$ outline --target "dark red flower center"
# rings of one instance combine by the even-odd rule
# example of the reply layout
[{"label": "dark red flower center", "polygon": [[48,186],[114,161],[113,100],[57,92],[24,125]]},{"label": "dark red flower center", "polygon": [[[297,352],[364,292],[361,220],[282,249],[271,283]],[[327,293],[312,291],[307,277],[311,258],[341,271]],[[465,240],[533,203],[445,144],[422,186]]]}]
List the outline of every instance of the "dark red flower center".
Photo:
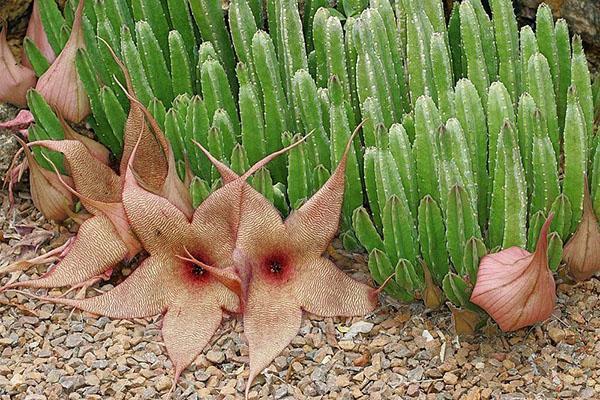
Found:
[{"label": "dark red flower center", "polygon": [[192,268],[192,274],[195,276],[200,276],[204,274],[205,273],[205,269],[201,266],[197,265],[193,265]]},{"label": "dark red flower center", "polygon": [[271,273],[277,274],[281,273],[283,268],[280,262],[276,260],[270,262],[270,269]]},{"label": "dark red flower center", "polygon": [[210,266],[213,265],[213,262],[198,251],[195,251],[190,254],[185,253],[180,256],[187,258],[186,260],[182,260],[183,262],[183,268],[182,270],[186,280],[196,283],[203,282],[209,279],[210,275],[207,270],[202,264]]},{"label": "dark red flower center", "polygon": [[262,277],[273,284],[280,284],[288,281],[292,272],[289,256],[287,254],[275,253],[270,256],[265,258],[261,263]]}]

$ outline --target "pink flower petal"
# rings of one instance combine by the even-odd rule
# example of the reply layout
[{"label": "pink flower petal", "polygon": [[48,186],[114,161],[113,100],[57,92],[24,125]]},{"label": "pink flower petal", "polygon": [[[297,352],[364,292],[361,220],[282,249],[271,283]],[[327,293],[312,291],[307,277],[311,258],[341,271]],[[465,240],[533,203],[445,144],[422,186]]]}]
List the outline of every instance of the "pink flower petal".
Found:
[{"label": "pink flower petal", "polygon": [[36,78],[34,72],[30,69],[23,66],[18,63],[11,51],[7,41],[7,29],[5,26],[0,33],[0,71],[3,71],[0,75],[0,102],[7,102],[20,107],[25,107],[27,103],[26,98],[27,89],[28,90],[36,85]]},{"label": "pink flower petal", "polygon": [[76,123],[81,122],[90,112],[89,100],[76,70],[75,60],[78,49],[85,47],[83,31],[81,22],[82,18],[84,0],[80,1],[76,14],[70,37],[65,46],[55,61],[50,67],[40,78],[37,84],[36,88],[53,108],[67,120]]},{"label": "pink flower petal", "polygon": [[503,331],[513,331],[536,323],[545,320],[552,313],[556,300],[555,285],[553,276],[548,266],[547,249],[547,233],[553,216],[550,215],[541,230],[535,252],[531,253],[518,247],[512,247],[494,254],[486,255],[481,261],[479,268],[476,284],[471,296],[471,302],[480,306],[495,320]]}]

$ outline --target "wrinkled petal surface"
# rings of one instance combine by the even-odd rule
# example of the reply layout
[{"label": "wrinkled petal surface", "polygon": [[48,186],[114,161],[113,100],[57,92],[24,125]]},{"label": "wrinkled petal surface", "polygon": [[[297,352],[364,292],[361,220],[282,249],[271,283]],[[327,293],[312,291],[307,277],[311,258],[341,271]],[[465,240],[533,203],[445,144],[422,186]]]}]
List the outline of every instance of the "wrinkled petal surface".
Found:
[{"label": "wrinkled petal surface", "polygon": [[76,191],[85,197],[98,201],[110,203],[121,202],[121,182],[119,176],[109,167],[102,163],[91,154],[88,149],[82,142],[75,140],[62,140],[58,141],[46,140],[41,141],[31,142],[30,145],[39,145],[55,151],[63,153],[68,164],[69,170],[74,183],[74,187]]},{"label": "wrinkled petal surface", "polygon": [[370,287],[351,278],[330,261],[325,258],[321,258],[299,265],[296,271],[297,275],[294,280],[293,291],[299,305],[306,311],[323,317],[364,315],[374,310],[378,301],[376,292]]},{"label": "wrinkled petal surface", "polygon": [[39,279],[14,283],[14,286],[46,288],[75,285],[108,271],[123,259],[127,253],[127,246],[121,241],[109,219],[104,216],[96,216],[87,220],[81,225],[74,241],[65,257],[52,269]]},{"label": "wrinkled petal surface", "polygon": [[266,285],[253,281],[249,289],[249,296],[243,318],[244,332],[249,345],[250,371],[246,389],[247,395],[253,381],[290,342],[296,335],[301,325],[302,315],[301,309],[287,296],[285,291],[274,289]]}]

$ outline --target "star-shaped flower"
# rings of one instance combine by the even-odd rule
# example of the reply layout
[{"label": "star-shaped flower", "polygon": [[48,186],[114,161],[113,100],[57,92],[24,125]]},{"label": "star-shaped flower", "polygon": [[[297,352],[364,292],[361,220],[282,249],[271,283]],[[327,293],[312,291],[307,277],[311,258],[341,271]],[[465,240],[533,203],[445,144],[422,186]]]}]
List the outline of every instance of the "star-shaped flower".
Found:
[{"label": "star-shaped flower", "polygon": [[245,182],[247,178],[281,152],[272,155],[256,164],[239,178],[223,164],[214,159],[204,150],[227,183],[224,187],[236,211],[229,216],[230,225],[236,227],[236,242],[233,256],[242,287],[242,305],[244,332],[249,344],[250,364],[250,374],[246,390],[246,397],[254,379],[291,341],[300,328],[303,311],[326,317],[363,315],[373,311],[378,301],[378,290],[353,280],[323,255],[337,232],[343,201],[346,159],[352,141],[350,140],[338,167],[320,190],[299,209],[295,211],[284,221],[275,207],[261,194]]},{"label": "star-shaped flower", "polygon": [[134,149],[125,177],[123,192],[123,204],[128,220],[144,248],[150,255],[123,283],[102,295],[81,300],[52,298],[48,300],[73,306],[92,313],[117,318],[139,318],[163,314],[162,333],[166,348],[175,368],[175,380],[203,349],[220,325],[224,312],[239,312],[240,281],[233,268],[232,257],[235,240],[224,214],[229,211],[228,198],[217,191],[198,207],[190,220],[185,212],[165,198],[150,192],[139,184],[132,167],[136,154]]}]

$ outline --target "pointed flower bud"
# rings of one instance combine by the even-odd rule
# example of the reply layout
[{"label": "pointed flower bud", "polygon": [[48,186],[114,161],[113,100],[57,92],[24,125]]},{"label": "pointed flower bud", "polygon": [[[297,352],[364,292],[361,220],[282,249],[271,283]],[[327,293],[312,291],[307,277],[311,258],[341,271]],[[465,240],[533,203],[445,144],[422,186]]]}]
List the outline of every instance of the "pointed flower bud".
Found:
[{"label": "pointed flower bud", "polygon": [[422,295],[424,303],[426,307],[433,310],[439,308],[443,303],[443,295],[442,291],[434,282],[431,273],[427,264],[423,261],[420,261],[423,269],[425,282],[425,288]]},{"label": "pointed flower bud", "polygon": [[[39,165],[33,156],[27,144],[17,137],[17,139],[24,151],[30,171],[30,189],[33,202],[36,208],[48,219],[58,221],[62,221],[73,214],[71,211],[74,203],[74,199],[71,193],[54,173],[43,168]],[[67,184],[72,185],[72,180],[68,177],[61,177]]]},{"label": "pointed flower bud", "polygon": [[555,284],[553,276],[549,268],[547,253],[548,245],[546,237],[554,214],[550,214],[542,227],[536,247],[535,252],[531,253],[519,247],[514,246],[496,253],[484,256],[480,264],[476,284],[471,296],[471,302],[483,308],[498,324],[503,331],[514,331],[544,320],[552,313],[556,301]]},{"label": "pointed flower bud", "polygon": [[448,302],[446,302],[452,313],[452,319],[456,334],[460,336],[460,335],[469,336],[474,334],[480,321],[481,321],[481,316],[477,312],[464,308],[464,309],[456,307],[452,303]]},{"label": "pointed flower bud", "polygon": [[7,102],[20,107],[26,106],[26,96],[27,90],[36,84],[36,77],[32,70],[21,65],[17,62],[9,47],[7,39],[7,29],[5,26],[0,33],[0,71],[3,71],[0,75],[0,102]]},{"label": "pointed flower bud", "polygon": [[564,248],[563,258],[571,275],[578,281],[589,279],[593,275],[600,270],[600,230],[597,217],[594,212],[586,179],[584,194],[583,215],[580,223],[576,231]]},{"label": "pointed flower bud", "polygon": [[[30,38],[50,64],[56,59],[56,55],[50,44],[42,23],[38,4],[38,0],[34,0],[33,4],[32,13],[29,20],[26,33],[26,37]],[[28,68],[33,69],[29,60],[25,54],[23,56],[22,64]]]},{"label": "pointed flower bud", "polygon": [[75,61],[77,50],[85,47],[84,36],[82,26],[82,17],[84,0],[80,0],[76,13],[72,29],[71,34],[65,46],[55,61],[50,67],[40,78],[36,87],[50,105],[58,112],[63,115],[66,120],[77,123],[82,121],[90,112],[89,100],[77,72]]}]

